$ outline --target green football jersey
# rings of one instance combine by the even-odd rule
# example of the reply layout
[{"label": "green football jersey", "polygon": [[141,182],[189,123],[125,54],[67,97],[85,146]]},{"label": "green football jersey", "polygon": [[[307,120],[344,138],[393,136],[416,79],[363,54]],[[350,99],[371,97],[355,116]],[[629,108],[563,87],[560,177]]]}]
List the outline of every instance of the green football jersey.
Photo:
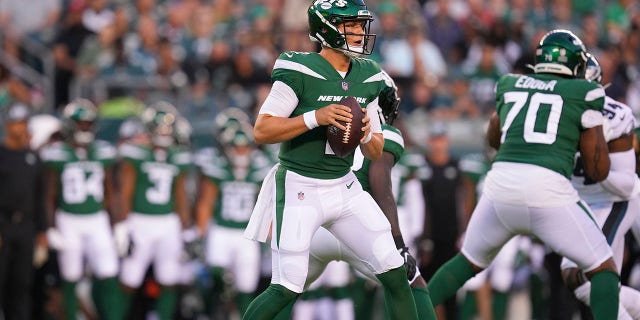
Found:
[{"label": "green football jersey", "polygon": [[469,178],[473,182],[476,192],[478,199],[482,192],[482,185],[485,177],[491,166],[491,165],[484,153],[472,153],[464,156],[460,159],[459,164],[460,169],[463,175]]},{"label": "green football jersey", "polygon": [[129,162],[135,167],[136,177],[132,208],[133,212],[144,214],[169,214],[175,212],[174,205],[175,198],[174,194],[176,178],[182,173],[186,171],[191,163],[191,156],[189,152],[179,147],[174,147],[167,149],[153,149],[149,146],[144,146],[129,144],[124,144],[119,149],[121,158],[125,161]]},{"label": "green football jersey", "polygon": [[[298,104],[289,117],[295,117],[309,111],[316,110],[327,105],[341,101],[344,97],[353,96],[363,108],[376,99],[384,84],[385,77],[377,63],[371,60],[363,58],[351,58],[351,65],[350,70],[344,78],[322,57],[317,53],[284,52],[276,61],[272,73],[272,82],[280,81],[288,85],[295,93],[298,99]],[[304,133],[288,141],[281,143],[279,157],[282,167],[305,176],[323,179],[331,179],[343,176],[350,170],[353,162],[353,154],[343,158],[335,156],[326,139],[327,126],[320,126]]]},{"label": "green football jersey", "polygon": [[242,229],[246,228],[254,206],[262,182],[270,170],[273,163],[264,153],[258,150],[252,151],[248,167],[240,168],[234,167],[230,159],[215,148],[205,148],[198,152],[196,164],[202,174],[218,186],[218,193],[212,217],[217,225],[232,228]]},{"label": "green football jersey", "polygon": [[[400,160],[404,152],[404,141],[401,132],[397,128],[387,125],[382,125],[384,141],[383,152],[389,152],[395,157],[394,166]],[[358,151],[358,155],[354,159],[354,164],[352,168],[355,174],[365,191],[371,192],[369,181],[369,173],[368,175],[371,160],[364,157],[360,151]],[[399,185],[399,181],[392,181],[392,185]],[[392,178],[399,176],[392,175]]]},{"label": "green football jersey", "polygon": [[115,147],[104,141],[96,141],[83,148],[76,148],[65,142],[58,142],[44,148],[41,152],[41,156],[46,166],[54,170],[59,175],[57,202],[57,207],[62,211],[73,214],[92,214],[104,209],[104,196],[105,174],[106,168],[113,163],[117,153]]},{"label": "green football jersey", "polygon": [[605,94],[603,89],[599,84],[581,79],[568,79],[548,74],[518,75],[511,74],[500,77],[496,91],[497,111],[500,118],[501,132],[501,145],[494,161],[513,162],[537,165],[557,172],[569,178],[571,176],[575,154],[578,150],[580,133],[584,128],[582,124],[582,114],[588,110],[602,112]]}]

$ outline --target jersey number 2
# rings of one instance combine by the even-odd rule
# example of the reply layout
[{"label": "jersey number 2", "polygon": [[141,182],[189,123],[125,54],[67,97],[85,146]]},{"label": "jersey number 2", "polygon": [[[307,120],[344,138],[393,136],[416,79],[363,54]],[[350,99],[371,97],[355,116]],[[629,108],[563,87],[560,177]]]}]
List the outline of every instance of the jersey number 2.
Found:
[{"label": "jersey number 2", "polygon": [[[504,103],[513,103],[512,107],[508,112],[504,124],[501,129],[501,138],[500,142],[504,143],[507,132],[515,119],[525,105],[528,105],[524,123],[524,130],[523,139],[528,143],[553,144],[556,140],[560,116],[562,111],[563,101],[561,95],[536,92],[529,97],[529,92],[522,92],[512,91],[504,93]],[[546,132],[541,132],[535,131],[539,109],[542,104],[551,106],[546,125]]]}]

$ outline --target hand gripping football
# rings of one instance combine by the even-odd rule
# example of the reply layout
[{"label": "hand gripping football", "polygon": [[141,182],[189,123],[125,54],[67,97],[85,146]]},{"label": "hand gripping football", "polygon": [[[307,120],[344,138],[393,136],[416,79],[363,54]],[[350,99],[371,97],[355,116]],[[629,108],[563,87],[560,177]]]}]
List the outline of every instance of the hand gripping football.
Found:
[{"label": "hand gripping football", "polygon": [[346,130],[342,130],[333,125],[329,125],[327,129],[327,140],[331,148],[336,155],[343,158],[354,152],[363,136],[364,132],[362,130],[364,125],[362,121],[365,115],[356,99],[350,96],[342,99],[339,104],[349,107],[353,116],[350,123],[343,122],[338,120],[339,123],[346,127]]}]

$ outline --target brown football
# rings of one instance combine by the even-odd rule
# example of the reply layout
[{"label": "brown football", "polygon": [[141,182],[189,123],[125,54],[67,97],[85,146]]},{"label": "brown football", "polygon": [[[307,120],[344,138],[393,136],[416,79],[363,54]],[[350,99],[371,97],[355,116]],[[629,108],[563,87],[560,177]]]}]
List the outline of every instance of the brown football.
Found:
[{"label": "brown football", "polygon": [[363,125],[362,120],[365,115],[360,105],[354,97],[349,96],[342,99],[339,104],[349,107],[353,116],[351,123],[346,123],[342,121],[337,121],[347,128],[346,130],[342,130],[333,125],[329,125],[327,129],[327,140],[335,155],[343,158],[354,152],[363,136],[364,132],[362,130]]}]

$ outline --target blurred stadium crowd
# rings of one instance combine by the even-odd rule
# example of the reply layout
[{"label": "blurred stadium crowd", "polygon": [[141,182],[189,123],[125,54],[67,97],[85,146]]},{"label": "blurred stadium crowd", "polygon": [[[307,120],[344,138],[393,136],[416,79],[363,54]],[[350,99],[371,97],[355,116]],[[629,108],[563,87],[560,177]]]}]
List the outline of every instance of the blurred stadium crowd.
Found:
[{"label": "blurred stadium crowd", "polygon": [[[29,106],[37,113],[58,115],[66,104],[80,96],[97,104],[99,114],[98,137],[114,143],[121,139],[121,124],[142,112],[146,106],[161,101],[170,102],[187,119],[192,129],[189,144],[193,151],[216,144],[216,118],[229,110],[242,110],[252,120],[270,88],[270,74],[274,61],[282,51],[316,51],[316,45],[308,40],[306,11],[308,0],[0,0],[0,110],[18,101]],[[377,37],[373,58],[396,80],[401,98],[401,114],[396,123],[403,131],[410,154],[428,157],[436,152],[464,160],[451,162],[455,172],[467,178],[455,179],[450,196],[456,204],[444,212],[431,212],[449,217],[435,220],[461,225],[453,230],[455,238],[460,237],[473,201],[464,199],[475,187],[473,170],[467,170],[469,153],[483,153],[482,136],[487,118],[495,107],[494,86],[499,77],[507,72],[528,73],[537,42],[549,29],[562,28],[574,31],[597,57],[602,67],[607,95],[632,107],[637,118],[640,112],[640,3],[632,0],[368,0],[367,4],[376,17],[373,27]],[[557,272],[559,259],[550,253],[533,268],[523,252],[510,267],[515,275],[507,287],[512,293],[522,292],[536,286],[541,298],[536,303],[520,302],[522,308],[534,309],[535,319],[567,319],[580,312],[580,306],[562,285]],[[55,266],[48,263],[39,269],[37,315],[55,318],[56,296]],[[181,306],[195,310],[203,300],[200,288],[211,284],[201,264],[181,300]],[[623,269],[623,282],[640,289],[640,250],[634,241],[629,241],[628,262]],[[423,269],[437,268],[430,256],[432,242],[422,229],[413,235]],[[407,194],[420,198],[414,209],[421,215],[429,193],[409,190]],[[141,294],[148,299],[156,294],[152,278]],[[265,254],[263,281],[268,284],[270,262]],[[180,314],[182,318],[204,317],[201,311]],[[195,198],[196,183],[192,180],[187,189],[191,198]],[[534,285],[526,279],[534,272],[541,280]],[[234,316],[223,312],[220,319]],[[421,184],[425,188],[430,173]],[[549,305],[550,298],[560,302]]]}]

